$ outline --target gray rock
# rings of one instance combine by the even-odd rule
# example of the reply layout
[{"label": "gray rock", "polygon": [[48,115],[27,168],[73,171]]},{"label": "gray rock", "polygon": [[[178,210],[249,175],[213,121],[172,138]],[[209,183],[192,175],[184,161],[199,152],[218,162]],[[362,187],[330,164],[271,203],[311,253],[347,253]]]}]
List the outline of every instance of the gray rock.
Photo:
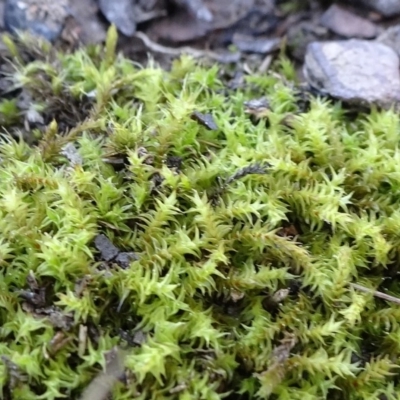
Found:
[{"label": "gray rock", "polygon": [[361,3],[387,17],[396,16],[394,15],[400,14],[400,1],[398,0],[360,0],[362,1],[357,1],[358,3],[362,2]]},{"label": "gray rock", "polygon": [[120,265],[120,267],[124,269],[128,268],[131,262],[139,259],[137,255],[133,252],[120,252],[115,259],[116,263]]},{"label": "gray rock", "polygon": [[4,8],[4,23],[6,30],[12,33],[19,31],[27,31],[34,35],[43,37],[51,42],[57,39],[60,35],[63,29],[66,19],[69,14],[69,0],[6,0]]},{"label": "gray rock", "polygon": [[309,84],[320,92],[349,103],[365,105],[375,104],[384,107],[388,107],[400,101],[400,86],[399,59],[396,53],[389,47],[381,43],[354,39],[353,40],[341,41],[313,42],[307,48],[303,69],[304,75]]},{"label": "gray rock", "polygon": [[119,254],[120,250],[103,234],[98,234],[95,239],[94,242],[96,249],[100,252],[102,260],[107,261],[107,262],[112,260]]},{"label": "gray rock", "polygon": [[71,13],[75,21],[79,27],[79,39],[85,44],[102,43],[106,38],[107,25],[100,14],[97,0],[69,0],[70,2]]},{"label": "gray rock", "polygon": [[106,18],[109,22],[115,24],[118,30],[126,36],[131,37],[136,33],[135,7],[134,0],[99,0],[99,6],[101,11]]},{"label": "gray rock", "polygon": [[378,34],[378,27],[373,23],[367,19],[363,18],[336,4],[332,4],[321,17],[320,22],[322,25],[338,35],[348,38],[363,38],[368,39],[376,37]]},{"label": "gray rock", "polygon": [[385,30],[377,39],[380,42],[392,48],[397,54],[400,58],[400,25],[395,25]]}]

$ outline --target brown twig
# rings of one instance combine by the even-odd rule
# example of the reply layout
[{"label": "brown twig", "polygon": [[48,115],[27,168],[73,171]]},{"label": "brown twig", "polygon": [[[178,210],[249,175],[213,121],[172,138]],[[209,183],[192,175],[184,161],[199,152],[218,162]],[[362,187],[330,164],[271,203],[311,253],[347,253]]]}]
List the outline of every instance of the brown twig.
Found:
[{"label": "brown twig", "polygon": [[400,298],[395,297],[366,287],[358,284],[353,283],[349,283],[351,287],[360,291],[371,294],[376,297],[399,304],[400,304]]},{"label": "brown twig", "polygon": [[81,400],[106,400],[113,386],[118,380],[121,377],[124,370],[124,362],[127,353],[118,348],[114,348],[107,354],[106,361],[106,372],[103,372],[97,375],[84,391],[80,399]]},{"label": "brown twig", "polygon": [[238,62],[240,58],[240,53],[218,53],[210,51],[205,51],[189,47],[188,46],[176,48],[167,47],[154,42],[145,34],[142,32],[136,32],[135,36],[142,40],[147,48],[154,52],[175,56],[179,56],[185,53],[190,55],[197,59],[202,57],[209,58],[222,63],[231,63]]}]

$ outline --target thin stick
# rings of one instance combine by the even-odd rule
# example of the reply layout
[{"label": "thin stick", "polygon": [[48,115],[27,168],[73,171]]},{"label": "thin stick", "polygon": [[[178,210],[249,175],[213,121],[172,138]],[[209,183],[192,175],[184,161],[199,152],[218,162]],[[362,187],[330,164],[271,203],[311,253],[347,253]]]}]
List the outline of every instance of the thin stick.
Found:
[{"label": "thin stick", "polygon": [[147,35],[142,32],[136,32],[135,36],[142,40],[146,47],[151,50],[158,53],[166,54],[174,56],[179,56],[184,53],[186,53],[196,58],[204,57],[209,58],[222,63],[230,63],[239,61],[240,57],[240,53],[218,53],[210,51],[205,51],[189,47],[172,48],[161,45],[152,41]]},{"label": "thin stick", "polygon": [[99,373],[86,388],[81,396],[80,400],[106,400],[113,386],[118,380],[121,377],[124,370],[124,363],[127,353],[117,348],[113,348],[109,353],[109,358],[106,362],[106,372]]},{"label": "thin stick", "polygon": [[360,291],[371,294],[376,297],[381,298],[385,300],[393,302],[397,304],[400,304],[400,299],[396,297],[386,294],[385,293],[373,290],[361,285],[353,283],[350,283],[350,286]]}]

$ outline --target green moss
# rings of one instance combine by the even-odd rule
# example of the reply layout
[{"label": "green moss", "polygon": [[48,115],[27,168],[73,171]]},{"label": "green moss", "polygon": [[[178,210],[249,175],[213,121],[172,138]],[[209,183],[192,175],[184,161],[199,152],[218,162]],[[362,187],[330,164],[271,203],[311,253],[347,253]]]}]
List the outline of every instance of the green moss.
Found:
[{"label": "green moss", "polygon": [[[78,398],[86,386],[106,365],[105,354],[115,346],[135,342],[125,353],[126,377],[113,388],[115,399],[349,399],[395,399],[399,390],[399,330],[400,312],[397,305],[356,290],[349,283],[356,283],[399,296],[398,262],[400,251],[400,187],[399,116],[390,110],[348,115],[341,105],[317,98],[307,99],[281,75],[292,76],[287,60],[277,64],[273,74],[247,77],[241,89],[228,89],[219,65],[206,65],[186,57],[176,60],[169,72],[150,64],[143,68],[114,53],[115,33],[111,32],[105,50],[97,47],[61,55],[42,45],[7,44],[20,59],[10,77],[14,86],[27,92],[40,108],[47,127],[33,146],[4,133],[0,143],[0,352],[0,382],[3,398],[44,399]],[[98,234],[104,234],[122,251],[136,253],[128,268],[102,260],[93,241]],[[245,113],[244,101],[266,95],[271,106],[267,116],[257,120]],[[211,131],[191,118],[193,111],[212,113],[219,128]],[[62,150],[67,143],[73,144],[82,162],[71,162]],[[15,116],[13,99],[1,108]],[[27,54],[40,48],[40,57],[28,62]]]}]

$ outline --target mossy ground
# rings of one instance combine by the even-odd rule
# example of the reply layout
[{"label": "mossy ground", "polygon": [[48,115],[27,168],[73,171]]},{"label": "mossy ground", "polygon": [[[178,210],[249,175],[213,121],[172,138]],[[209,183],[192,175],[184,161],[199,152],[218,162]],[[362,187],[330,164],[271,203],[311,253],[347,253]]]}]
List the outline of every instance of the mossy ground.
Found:
[{"label": "mossy ground", "polygon": [[[248,75],[239,89],[230,89],[223,78],[222,66],[202,64],[183,56],[166,72],[151,64],[143,68],[114,53],[115,39],[111,30],[106,48],[81,49],[71,54],[58,54],[44,45],[39,48],[8,43],[14,67],[8,78],[15,89],[30,95],[34,105],[22,113],[12,96],[0,104],[3,125],[9,128],[30,123],[32,143],[3,134],[0,145],[0,355],[0,383],[4,399],[76,399],[105,365],[105,354],[115,346],[126,346],[125,375],[113,388],[113,399],[397,399],[399,390],[400,306],[355,290],[351,282],[399,296],[400,214],[400,120],[394,111],[375,111],[347,114],[341,105],[313,97],[307,105],[290,81],[291,66],[284,60],[274,66],[274,72],[262,76]],[[120,250],[138,255],[128,268],[101,259],[93,241],[98,234],[105,234]],[[268,115],[258,120],[245,113],[244,101],[266,95],[270,104]],[[212,114],[219,128],[211,131],[191,118],[193,111]],[[72,163],[61,150],[68,143],[73,144],[82,162]],[[32,109],[42,116],[46,130],[34,129]]]}]

